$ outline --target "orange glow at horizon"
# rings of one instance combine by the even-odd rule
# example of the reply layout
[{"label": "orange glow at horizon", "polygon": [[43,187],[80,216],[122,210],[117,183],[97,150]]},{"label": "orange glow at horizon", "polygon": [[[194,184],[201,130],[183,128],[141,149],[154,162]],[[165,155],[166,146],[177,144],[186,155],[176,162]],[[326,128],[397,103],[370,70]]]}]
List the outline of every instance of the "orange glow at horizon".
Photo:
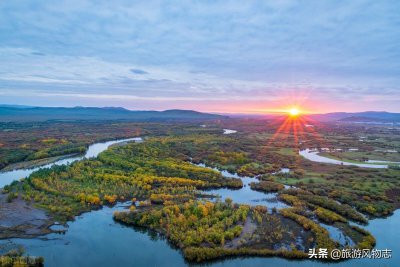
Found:
[{"label": "orange glow at horizon", "polygon": [[280,140],[284,141],[291,137],[293,138],[293,147],[299,148],[304,140],[311,138],[322,147],[325,142],[320,134],[316,131],[316,127],[320,124],[318,122],[310,118],[307,115],[308,112],[304,112],[304,108],[297,105],[293,105],[281,110],[286,114],[286,117],[277,117],[273,123],[277,123],[277,128],[272,136],[269,141],[270,145],[274,140]]}]

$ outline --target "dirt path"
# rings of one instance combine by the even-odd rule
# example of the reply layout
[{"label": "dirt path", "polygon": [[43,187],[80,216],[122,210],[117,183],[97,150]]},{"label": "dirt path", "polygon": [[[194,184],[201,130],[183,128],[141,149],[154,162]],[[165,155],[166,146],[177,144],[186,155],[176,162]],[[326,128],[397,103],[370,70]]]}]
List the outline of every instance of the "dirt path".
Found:
[{"label": "dirt path", "polygon": [[242,233],[238,237],[233,239],[232,241],[228,242],[225,244],[225,248],[236,248],[240,246],[240,241],[243,239],[247,238],[256,230],[257,226],[250,217],[251,216],[248,216],[242,230]]}]

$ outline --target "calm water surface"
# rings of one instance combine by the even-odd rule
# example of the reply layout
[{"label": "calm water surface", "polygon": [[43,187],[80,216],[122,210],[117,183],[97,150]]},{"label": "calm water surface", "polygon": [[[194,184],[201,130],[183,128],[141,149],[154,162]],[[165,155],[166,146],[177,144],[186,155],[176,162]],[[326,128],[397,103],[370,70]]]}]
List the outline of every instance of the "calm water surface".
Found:
[{"label": "calm water surface", "polygon": [[366,168],[388,168],[388,165],[378,164],[371,164],[355,163],[347,162],[329,158],[319,155],[318,156],[319,151],[314,150],[310,149],[300,150],[299,153],[300,155],[307,159],[315,162],[341,165],[352,166],[356,166]]},{"label": "calm water surface", "polygon": [[[49,240],[37,239],[14,239],[1,241],[24,245],[28,255],[40,255],[45,257],[45,266],[57,266],[61,267],[80,266],[84,267],[89,266],[188,266],[179,251],[173,248],[162,238],[114,222],[112,218],[113,211],[125,209],[127,205],[121,204],[112,208],[106,207],[100,210],[87,213],[77,217],[75,221],[69,223],[68,231],[64,234],[50,234],[44,237]],[[398,238],[400,234],[398,223],[400,219],[400,214],[397,210],[394,215],[386,219],[380,219],[372,220],[366,228],[374,234],[378,241],[377,248],[381,249],[388,248],[393,250],[393,258],[388,260],[375,260],[369,259],[355,260],[332,264],[306,260],[300,261],[293,261],[277,258],[243,258],[229,259],[207,264],[207,266],[291,266],[353,266],[363,266],[367,267],[384,266],[400,266]]]},{"label": "calm water surface", "polygon": [[[234,190],[225,188],[209,190],[204,192],[208,194],[218,195],[222,201],[227,198],[231,198],[235,203],[251,205],[251,206],[260,205],[266,206],[270,209],[275,207],[276,209],[290,207],[277,199],[277,193],[266,193],[255,191],[250,188],[250,183],[254,182],[258,184],[258,180],[256,178],[248,177],[242,177],[236,174],[233,174],[226,171],[220,171],[217,169],[213,169],[220,172],[224,177],[238,178],[242,180],[244,186],[240,189],[236,189]],[[195,164],[202,167],[207,167],[203,164]]]}]

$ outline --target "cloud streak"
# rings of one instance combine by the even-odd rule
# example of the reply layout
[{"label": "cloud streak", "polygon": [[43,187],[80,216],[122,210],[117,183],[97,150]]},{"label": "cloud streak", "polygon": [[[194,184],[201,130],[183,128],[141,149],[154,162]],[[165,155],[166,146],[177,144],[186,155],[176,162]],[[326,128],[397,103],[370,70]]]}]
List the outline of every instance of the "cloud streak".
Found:
[{"label": "cloud streak", "polygon": [[[285,0],[277,1],[247,1],[240,3],[236,1],[149,1],[145,2],[123,1],[97,1],[81,0],[59,1],[57,5],[47,0],[28,0],[23,3],[18,1],[4,1],[0,3],[0,102],[25,104],[33,99],[41,105],[73,105],[79,103],[85,105],[97,105],[112,104],[135,108],[141,100],[144,108],[173,108],[188,107],[192,102],[194,108],[209,111],[216,108],[209,101],[226,105],[225,109],[242,112],[269,106],[303,101],[324,111],[379,109],[383,108],[393,111],[400,111],[397,102],[400,90],[400,28],[399,1],[378,1],[356,0],[344,5],[335,1],[313,1],[306,4],[300,1]],[[243,101],[240,106],[235,101]]]}]

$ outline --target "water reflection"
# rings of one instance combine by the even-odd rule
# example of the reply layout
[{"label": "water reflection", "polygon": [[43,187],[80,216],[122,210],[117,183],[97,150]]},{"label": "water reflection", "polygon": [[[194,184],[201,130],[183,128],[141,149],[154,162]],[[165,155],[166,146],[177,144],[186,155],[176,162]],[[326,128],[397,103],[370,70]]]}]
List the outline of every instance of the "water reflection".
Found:
[{"label": "water reflection", "polygon": [[[103,209],[83,214],[74,221],[68,223],[69,227],[65,234],[48,234],[45,239],[11,239],[12,243],[23,245],[29,255],[40,255],[45,257],[45,266],[53,267],[61,267],[80,266],[84,267],[97,266],[188,266],[180,252],[172,247],[156,233],[119,224],[113,221],[112,215],[115,210],[125,210],[130,203],[123,203],[111,208],[106,206]],[[276,266],[294,267],[299,266],[341,266],[348,267],[361,266],[365,267],[386,266],[400,266],[398,238],[400,234],[398,223],[400,219],[400,212],[396,211],[394,215],[386,219],[373,219],[367,227],[377,238],[377,248],[382,249],[387,248],[393,250],[393,258],[376,260],[368,259],[353,260],[336,263],[326,263],[306,260],[294,261],[278,258],[260,258],[254,257],[227,259],[209,263],[203,265],[216,267],[229,266],[251,266],[255,267]],[[8,244],[8,240],[2,240],[0,244]]]},{"label": "water reflection", "polygon": [[230,134],[237,133],[237,130],[225,129],[222,130],[224,131],[223,134]]},{"label": "water reflection", "polygon": [[388,168],[388,165],[375,164],[371,164],[355,163],[347,162],[329,158],[319,155],[318,156],[319,150],[305,149],[305,150],[298,151],[300,155],[307,159],[315,162],[341,165],[352,166],[356,166],[366,168]]},{"label": "water reflection", "polygon": [[[223,170],[221,171],[215,168],[211,168],[220,172],[223,176],[232,178],[236,178],[241,179],[243,183],[243,187],[239,189],[231,189],[223,188],[208,190],[204,193],[218,195],[223,202],[227,198],[232,199],[234,203],[252,205],[250,206],[261,205],[266,206],[270,209],[275,208],[279,209],[288,207],[289,206],[277,199],[277,193],[265,193],[257,191],[251,189],[250,183],[254,182],[256,183],[259,181],[255,178],[249,177],[242,177],[236,174],[229,173],[228,171]],[[201,163],[195,165],[207,168],[208,167]]]}]

